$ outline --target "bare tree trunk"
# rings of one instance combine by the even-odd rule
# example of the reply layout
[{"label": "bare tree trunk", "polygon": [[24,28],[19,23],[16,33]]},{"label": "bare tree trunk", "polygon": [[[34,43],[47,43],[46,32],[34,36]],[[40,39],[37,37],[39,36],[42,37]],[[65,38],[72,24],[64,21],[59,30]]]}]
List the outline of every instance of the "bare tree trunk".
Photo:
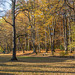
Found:
[{"label": "bare tree trunk", "polygon": [[32,30],[32,37],[33,49],[33,53],[36,53],[35,46],[35,30]]},{"label": "bare tree trunk", "polygon": [[65,53],[67,53],[68,49],[68,34],[67,23],[66,10],[64,12],[63,20],[63,24],[64,36],[64,41]]},{"label": "bare tree trunk", "polygon": [[18,40],[20,44],[20,46],[23,51],[23,53],[25,53],[23,47],[23,46],[20,40],[20,36],[18,39]]},{"label": "bare tree trunk", "polygon": [[54,19],[52,23],[53,27],[52,28],[53,32],[50,33],[52,33],[51,36],[51,51],[53,56],[54,54],[54,44],[55,34],[55,30]]},{"label": "bare tree trunk", "polygon": [[38,43],[39,51],[40,52],[41,52],[40,49],[40,34],[38,32],[38,37],[39,45]]},{"label": "bare tree trunk", "polygon": [[[70,22],[70,18],[68,19],[69,23],[69,44],[71,44],[71,36],[70,38],[71,32],[71,27]],[[72,50],[70,46],[70,53],[72,53]]]},{"label": "bare tree trunk", "polygon": [[30,44],[29,37],[29,33],[28,35],[28,50],[30,50]]},{"label": "bare tree trunk", "polygon": [[39,40],[39,52],[41,52],[40,45],[40,37]]},{"label": "bare tree trunk", "polygon": [[53,29],[53,50],[55,53],[55,47],[54,49],[55,43],[55,30],[56,22],[56,18],[55,21]]},{"label": "bare tree trunk", "polygon": [[49,34],[50,44],[51,46],[51,30],[49,24],[48,26]]},{"label": "bare tree trunk", "polygon": [[12,11],[13,23],[13,55],[11,60],[13,60],[11,61],[17,60],[16,55],[16,34],[15,21],[15,0],[12,0]]},{"label": "bare tree trunk", "polygon": [[51,50],[53,56],[54,54],[53,47],[52,36],[51,34]]},{"label": "bare tree trunk", "polygon": [[25,39],[25,49],[27,52],[27,47],[26,36]]},{"label": "bare tree trunk", "polygon": [[45,27],[45,51],[48,52],[47,43],[47,32],[46,34],[47,27]]},{"label": "bare tree trunk", "polygon": [[[35,16],[33,16],[32,19],[33,23],[32,30],[32,36],[33,48],[33,53],[36,53],[36,49],[35,40]],[[34,0],[34,4],[33,8],[35,9],[35,0]],[[35,10],[33,10],[34,15],[35,14]]]},{"label": "bare tree trunk", "polygon": [[65,14],[65,54],[68,50],[68,31],[67,26],[67,22],[66,11]]}]

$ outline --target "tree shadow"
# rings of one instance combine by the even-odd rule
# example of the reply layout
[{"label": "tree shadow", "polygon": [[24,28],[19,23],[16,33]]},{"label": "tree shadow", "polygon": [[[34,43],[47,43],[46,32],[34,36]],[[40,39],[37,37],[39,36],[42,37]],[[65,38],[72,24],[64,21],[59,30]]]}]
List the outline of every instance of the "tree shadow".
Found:
[{"label": "tree shadow", "polygon": [[56,56],[51,56],[47,57],[18,57],[19,61],[18,59],[18,62],[23,62],[36,63],[52,63],[59,62],[63,62],[67,60],[73,60],[75,58],[71,57],[67,57],[69,56],[64,57]]},{"label": "tree shadow", "polygon": [[66,65],[71,65],[69,66],[57,66],[45,65],[29,65],[25,64],[27,65],[21,64],[10,65],[4,64],[0,64],[0,66],[11,67],[26,67],[24,68],[29,67],[34,67],[47,68],[73,68],[74,69],[75,68],[75,64],[66,63]]},{"label": "tree shadow", "polygon": [[58,71],[45,71],[47,70],[41,71],[37,70],[33,71],[29,70],[2,70],[0,71],[11,72],[25,72],[38,73],[68,73],[75,74],[75,72],[70,72]]},{"label": "tree shadow", "polygon": [[[67,60],[72,60],[72,61],[75,59],[68,57],[62,57],[56,56],[42,57],[28,57],[22,56],[18,56],[18,61],[13,61],[14,63],[19,62],[21,63],[17,64],[8,64],[8,65],[4,63],[8,62],[12,62],[8,60],[12,57],[7,56],[9,57],[2,57],[1,55],[0,60],[1,58],[0,63],[1,68],[2,67],[6,66],[4,67],[9,67],[9,69],[7,69],[1,70],[0,68],[0,71],[9,72],[28,72],[35,73],[33,72],[38,73],[70,73],[75,74],[75,72],[71,72],[70,70],[70,72],[58,71],[52,71],[42,70],[44,71],[37,70],[39,69],[32,71],[34,70],[16,70],[18,69],[14,70],[12,69],[11,71],[10,67],[16,67],[14,68],[18,67],[29,68],[35,67],[33,68],[37,67],[42,68],[51,68],[55,69],[56,68],[60,68],[61,69],[62,67],[62,69],[66,68],[64,69],[69,69],[70,68],[75,69],[75,63],[63,63],[67,65],[67,66],[54,66],[46,64],[46,65],[41,63],[53,63],[63,62]],[[32,65],[27,64],[23,64],[20,62],[31,63],[40,63],[42,64],[37,65],[31,64]],[[12,74],[6,74],[9,75],[14,75]],[[59,64],[63,65],[61,63]],[[69,64],[71,66],[68,66]],[[2,75],[1,73],[0,75]],[[4,75],[6,75],[5,73]],[[2,61],[1,62],[1,60],[2,60]]]},{"label": "tree shadow", "polygon": [[0,62],[3,62],[1,63],[6,62],[22,62],[35,63],[52,63],[59,62],[63,62],[67,60],[74,60],[74,57],[70,56],[63,56],[65,57],[59,56],[55,56],[43,57],[30,57],[20,56],[16,57],[18,58],[18,61],[11,61],[11,57],[10,56],[4,57],[5,56],[0,56]]},{"label": "tree shadow", "polygon": [[0,73],[0,75],[13,75],[15,74],[5,73]]}]

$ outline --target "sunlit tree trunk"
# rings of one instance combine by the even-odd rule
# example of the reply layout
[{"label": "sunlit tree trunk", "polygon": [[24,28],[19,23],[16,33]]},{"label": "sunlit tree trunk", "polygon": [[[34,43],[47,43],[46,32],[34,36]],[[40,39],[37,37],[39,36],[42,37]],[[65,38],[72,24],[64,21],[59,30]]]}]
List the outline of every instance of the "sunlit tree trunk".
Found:
[{"label": "sunlit tree trunk", "polygon": [[55,18],[53,30],[53,50],[55,53],[55,47],[54,49],[55,43],[55,32],[56,22],[56,18]]},{"label": "sunlit tree trunk", "polygon": [[64,10],[63,21],[63,27],[64,37],[64,41],[65,53],[67,53],[68,49],[68,34],[67,23],[66,10]]},{"label": "sunlit tree trunk", "polygon": [[54,54],[54,45],[55,33],[55,29],[54,20],[52,18],[52,26],[51,30],[52,28],[51,33],[51,50],[53,56]]},{"label": "sunlit tree trunk", "polygon": [[[32,36],[33,48],[33,53],[36,53],[36,48],[37,50],[35,43],[35,16],[32,16],[33,25],[32,28]],[[34,0],[34,4],[33,9],[35,9],[35,0]],[[35,10],[33,10],[34,15],[35,14]]]},{"label": "sunlit tree trunk", "polygon": [[[68,20],[69,24],[68,22],[69,28],[69,44],[71,44],[71,28],[70,21],[70,17]],[[72,50],[70,46],[70,53],[72,53]]]}]

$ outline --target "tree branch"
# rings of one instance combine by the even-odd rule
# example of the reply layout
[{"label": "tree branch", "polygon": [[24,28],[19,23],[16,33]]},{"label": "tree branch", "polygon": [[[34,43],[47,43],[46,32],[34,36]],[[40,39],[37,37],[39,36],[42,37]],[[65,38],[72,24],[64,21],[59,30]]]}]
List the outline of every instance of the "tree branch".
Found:
[{"label": "tree branch", "polygon": [[2,17],[6,23],[8,23],[12,26],[13,26],[12,23],[8,22],[4,17]]},{"label": "tree branch", "polygon": [[66,2],[67,6],[70,8],[74,10],[74,8],[70,6],[70,3]]}]

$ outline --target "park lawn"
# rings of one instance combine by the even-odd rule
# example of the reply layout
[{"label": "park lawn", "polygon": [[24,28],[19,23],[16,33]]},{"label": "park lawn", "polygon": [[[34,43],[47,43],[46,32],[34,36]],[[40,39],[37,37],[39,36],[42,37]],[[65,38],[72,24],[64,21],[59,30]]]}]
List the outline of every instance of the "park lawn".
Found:
[{"label": "park lawn", "polygon": [[31,56],[24,55],[18,56],[17,55],[18,61],[10,61],[11,57],[11,55],[6,55],[2,54],[1,56],[0,54],[0,75],[75,75],[75,59],[73,58],[63,58],[48,56],[43,56],[39,57],[39,55],[35,55],[35,54]]}]

